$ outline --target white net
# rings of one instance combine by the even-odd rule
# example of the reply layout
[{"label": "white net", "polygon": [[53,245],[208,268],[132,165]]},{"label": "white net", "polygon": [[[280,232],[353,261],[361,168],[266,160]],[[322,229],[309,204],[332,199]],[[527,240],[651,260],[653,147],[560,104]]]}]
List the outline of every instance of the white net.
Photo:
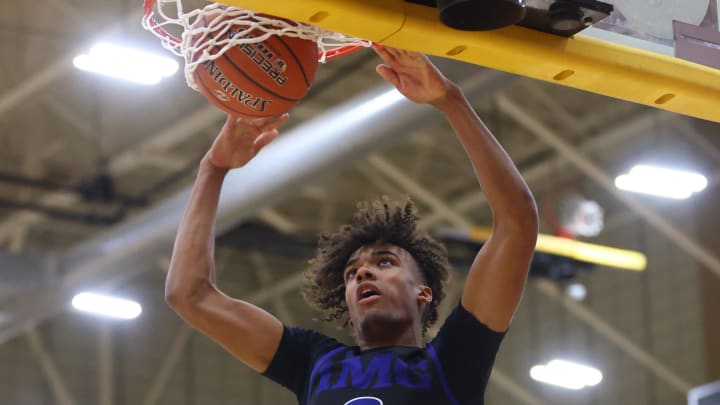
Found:
[{"label": "white net", "polygon": [[[347,36],[304,23],[281,19],[247,10],[214,3],[210,3],[204,7],[185,12],[181,0],[157,0],[156,7],[154,1],[146,0],[146,8],[142,23],[143,27],[160,38],[164,48],[185,59],[185,77],[189,87],[198,90],[192,75],[198,65],[217,58],[233,47],[241,44],[263,42],[272,35],[295,37],[315,41],[319,50],[318,61],[324,63],[334,50],[349,46],[371,47],[371,41]],[[178,31],[180,36],[173,35],[171,31]]]}]

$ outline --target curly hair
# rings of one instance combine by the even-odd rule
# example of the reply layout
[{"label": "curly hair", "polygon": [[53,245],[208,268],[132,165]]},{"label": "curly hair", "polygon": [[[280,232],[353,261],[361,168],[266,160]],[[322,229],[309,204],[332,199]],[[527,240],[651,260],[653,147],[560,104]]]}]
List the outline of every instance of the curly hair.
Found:
[{"label": "curly hair", "polygon": [[385,197],[381,199],[361,202],[350,224],[342,227],[335,233],[322,233],[319,238],[316,256],[310,262],[310,266],[304,274],[311,282],[304,292],[305,299],[322,314],[320,319],[324,321],[343,320],[343,327],[348,325],[349,319],[347,315],[348,309],[345,299],[345,289],[343,273],[347,261],[353,252],[363,246],[376,243],[396,245],[409,252],[418,264],[423,280],[433,292],[433,300],[429,303],[423,316],[423,335],[438,318],[437,307],[444,297],[443,284],[447,281],[450,267],[446,248],[428,234],[417,227],[418,217],[414,203],[409,198],[404,205]]}]

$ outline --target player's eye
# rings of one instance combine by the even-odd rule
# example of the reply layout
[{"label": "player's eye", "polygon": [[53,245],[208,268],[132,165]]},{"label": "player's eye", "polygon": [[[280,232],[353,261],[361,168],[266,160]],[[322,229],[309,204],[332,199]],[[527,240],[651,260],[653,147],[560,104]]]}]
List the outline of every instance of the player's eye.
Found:
[{"label": "player's eye", "polygon": [[354,278],[356,273],[356,271],[355,269],[351,269],[345,272],[345,280],[348,281]]},{"label": "player's eye", "polygon": [[378,260],[378,265],[382,267],[392,266],[393,263],[392,262],[389,258],[382,258]]}]

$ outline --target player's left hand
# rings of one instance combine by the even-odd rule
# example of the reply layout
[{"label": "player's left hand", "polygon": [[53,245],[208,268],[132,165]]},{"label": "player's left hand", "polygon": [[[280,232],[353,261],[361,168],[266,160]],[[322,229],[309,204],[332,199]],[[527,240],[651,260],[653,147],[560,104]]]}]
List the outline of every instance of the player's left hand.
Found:
[{"label": "player's left hand", "polygon": [[247,163],[265,146],[278,136],[278,128],[288,120],[290,116],[286,113],[276,117],[252,119],[229,115],[223,127],[208,151],[207,156],[212,164],[219,168],[230,169],[242,167]]},{"label": "player's left hand", "polygon": [[395,86],[400,93],[410,100],[419,103],[437,104],[443,100],[454,85],[435,67],[424,54],[384,46],[374,43],[373,48],[385,63],[377,66],[376,71],[383,79]]}]

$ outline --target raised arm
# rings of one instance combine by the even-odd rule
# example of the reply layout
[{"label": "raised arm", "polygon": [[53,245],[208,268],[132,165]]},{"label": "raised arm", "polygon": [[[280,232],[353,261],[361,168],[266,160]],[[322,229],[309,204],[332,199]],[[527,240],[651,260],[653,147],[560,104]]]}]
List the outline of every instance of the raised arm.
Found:
[{"label": "raised arm", "polygon": [[486,196],[493,214],[492,235],[477,255],[471,267],[462,296],[462,305],[479,320],[495,331],[506,331],[522,295],[537,237],[537,211],[533,196],[512,161],[472,108],[460,89],[441,74],[425,55],[384,47],[376,47],[376,51],[386,63],[377,67],[378,73],[409,99],[415,102],[431,104],[442,112],[454,130],[472,164],[479,184]]},{"label": "raised arm", "polygon": [[250,367],[260,372],[264,371],[270,363],[279,344],[283,328],[281,322],[269,313],[249,303],[231,298],[219,291],[214,282],[214,272],[215,220],[222,183],[228,170],[242,166],[255,156],[259,150],[277,136],[277,127],[287,120],[287,115],[271,119],[245,120],[230,116],[212,146],[201,162],[189,202],[177,233],[170,266],[166,280],[165,293],[167,303],[189,324],[217,342]]}]

